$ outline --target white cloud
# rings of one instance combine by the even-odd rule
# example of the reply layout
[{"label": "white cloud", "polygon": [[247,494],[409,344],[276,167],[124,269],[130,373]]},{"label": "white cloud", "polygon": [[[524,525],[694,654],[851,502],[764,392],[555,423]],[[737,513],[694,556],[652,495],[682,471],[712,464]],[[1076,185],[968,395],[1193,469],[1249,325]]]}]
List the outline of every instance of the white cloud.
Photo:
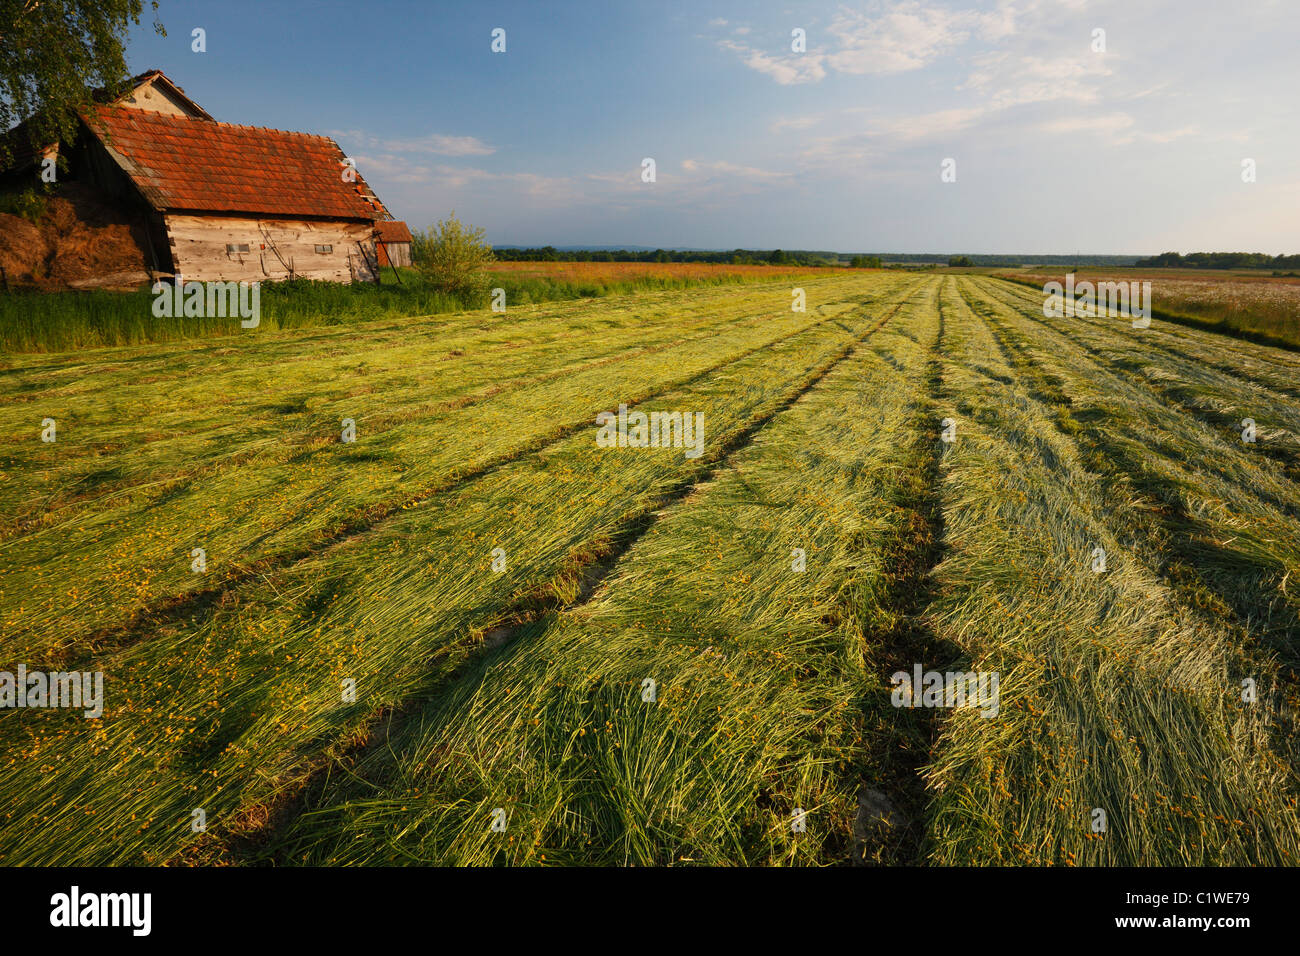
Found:
[{"label": "white cloud", "polygon": [[837,48],[826,56],[827,64],[836,71],[852,75],[901,73],[921,68],[966,42],[973,31],[980,30],[1001,37],[1011,27],[999,15],[990,21],[984,14],[925,5],[915,0],[906,0],[877,15],[841,9],[828,28]]},{"label": "white cloud", "polygon": [[1134,117],[1125,113],[1112,113],[1097,115],[1072,115],[1054,119],[1042,124],[1040,128],[1043,132],[1061,135],[1086,134],[1090,137],[1107,136],[1114,140],[1122,137],[1127,141],[1131,140],[1130,132],[1135,124]]},{"label": "white cloud", "polygon": [[774,120],[770,125],[771,132],[777,133],[787,130],[801,130],[810,128],[822,122],[822,116],[812,114],[799,117],[785,117]]},{"label": "white cloud", "polygon": [[886,116],[872,110],[846,110],[838,118],[825,120],[822,125],[832,131],[802,141],[797,158],[802,167],[831,173],[857,176],[869,169],[877,176],[893,155],[908,147],[929,143],[938,144],[987,120],[993,111],[981,107],[947,109],[903,116]]},{"label": "white cloud", "polygon": [[411,152],[450,156],[477,156],[493,154],[497,149],[472,136],[457,136],[442,134],[430,134],[415,138],[387,138],[356,130],[330,132],[330,136],[370,149],[380,150],[387,153]]},{"label": "white cloud", "polygon": [[813,54],[807,54],[776,57],[731,40],[724,40],[719,42],[720,47],[740,55],[745,65],[756,71],[772,77],[779,84],[788,85],[819,81],[827,75],[822,63],[824,56]]},{"label": "white cloud", "polygon": [[1130,114],[1117,112],[1097,115],[1074,115],[1055,119],[1040,125],[1039,129],[1049,134],[1080,135],[1086,136],[1091,144],[1114,145],[1127,145],[1139,142],[1166,144],[1183,138],[1202,135],[1200,124],[1191,124],[1175,129],[1149,131],[1141,128],[1141,124]]},{"label": "white cloud", "polygon": [[991,109],[1003,109],[1024,104],[1068,100],[1083,103],[1095,102],[1099,99],[1101,80],[1112,75],[1105,57],[1086,52],[1070,57],[1045,57],[1032,54],[1016,55],[1006,52],[992,52],[974,58],[974,67],[962,89],[977,92]]},{"label": "white cloud", "polygon": [[691,159],[681,162],[681,168],[686,172],[692,174],[698,173],[707,176],[719,176],[751,181],[766,182],[788,178],[791,174],[787,172],[773,171],[737,164],[722,160],[707,162]]},{"label": "white cloud", "polygon": [[821,81],[832,71],[848,75],[888,75],[921,69],[964,44],[974,35],[991,42],[1003,39],[1016,33],[1016,8],[1010,0],[1004,0],[990,13],[956,10],[915,0],[898,0],[892,3],[875,3],[867,12],[842,7],[827,28],[820,44],[815,31],[809,35],[809,51],[801,54],[783,53],[777,55],[728,38],[717,42],[720,48],[738,54],[745,66],[773,78],[778,84],[791,85]]},{"label": "white cloud", "polygon": [[1141,134],[1141,138],[1151,142],[1161,144],[1171,142],[1185,137],[1202,135],[1202,130],[1198,124],[1191,124],[1180,128],[1163,132]]},{"label": "white cloud", "polygon": [[388,154],[359,154],[354,156],[359,173],[373,186],[378,178],[391,183],[417,183],[428,182],[431,177],[431,171],[429,167],[417,163],[413,163],[408,159]]},{"label": "white cloud", "polygon": [[543,202],[553,204],[570,203],[583,194],[574,177],[552,177],[526,172],[495,172],[472,167],[441,165],[434,168],[431,182],[444,189],[455,190],[477,187],[487,188],[494,195],[512,195],[519,198],[526,198],[534,203]]},{"label": "white cloud", "polygon": [[388,154],[370,154],[355,156],[360,173],[383,194],[383,187],[397,185],[412,185],[423,186],[442,195],[451,192],[478,192],[492,197],[511,196],[520,202],[527,201],[530,205],[570,203],[581,199],[585,192],[576,179],[569,177],[551,177],[525,172],[497,172],[470,166],[456,166],[447,164],[427,165],[414,162],[407,156]]}]

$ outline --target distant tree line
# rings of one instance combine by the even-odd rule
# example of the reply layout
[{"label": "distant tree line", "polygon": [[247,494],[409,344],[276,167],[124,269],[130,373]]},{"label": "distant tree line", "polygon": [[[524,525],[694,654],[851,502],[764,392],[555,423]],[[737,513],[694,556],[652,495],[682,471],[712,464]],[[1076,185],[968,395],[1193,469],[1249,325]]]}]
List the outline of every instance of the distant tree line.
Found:
[{"label": "distant tree line", "polygon": [[1300,269],[1300,254],[1271,256],[1261,253],[1229,252],[1194,252],[1185,256],[1175,252],[1166,252],[1159,255],[1138,260],[1135,265],[1139,267],[1158,267],[1202,269]]},{"label": "distant tree line", "polygon": [[503,261],[528,261],[702,263],[744,265],[768,265],[814,267],[850,266],[856,268],[879,268],[881,264],[880,256],[857,255],[845,256],[829,252],[737,249],[729,251],[687,250],[560,250],[553,246],[527,248],[498,248],[493,249],[496,259]]},{"label": "distant tree line", "polygon": [[[959,266],[963,267],[1008,268],[1033,265],[1128,267],[1145,265],[1211,268],[1295,268],[1300,266],[1300,256],[1270,256],[1243,253],[1223,254],[1194,253],[1186,257],[1170,252],[1147,260],[1132,256],[1093,254],[1064,255],[891,253],[863,254],[805,250],[695,250],[561,249],[549,246],[528,248],[494,247],[495,258],[504,261],[635,262],[661,262],[818,267],[889,268]],[[1232,259],[1221,264],[1209,264],[1208,259]]]},{"label": "distant tree line", "polygon": [[1063,255],[1041,254],[973,254],[923,253],[883,253],[879,255],[887,266],[891,263],[941,266],[945,264],[992,268],[1008,268],[1028,265],[1091,266],[1122,267],[1135,265],[1138,257],[1100,254],[1073,254]]}]

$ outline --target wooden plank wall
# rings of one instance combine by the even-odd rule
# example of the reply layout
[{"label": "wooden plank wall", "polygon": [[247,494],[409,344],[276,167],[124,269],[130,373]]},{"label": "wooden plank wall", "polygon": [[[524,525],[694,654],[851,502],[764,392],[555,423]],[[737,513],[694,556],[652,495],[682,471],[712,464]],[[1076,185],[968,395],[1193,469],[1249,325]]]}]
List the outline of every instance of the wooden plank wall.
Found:
[{"label": "wooden plank wall", "polygon": [[411,264],[411,243],[376,243],[379,251],[379,265],[384,266],[393,265],[408,268]]},{"label": "wooden plank wall", "polygon": [[[373,263],[375,258],[371,224],[334,221],[276,220],[169,214],[165,218],[174,267],[184,278],[199,281],[268,281],[296,277],[340,282],[374,281]],[[249,252],[228,252],[227,245],[247,244]],[[316,252],[318,246],[332,246],[328,253]]]}]

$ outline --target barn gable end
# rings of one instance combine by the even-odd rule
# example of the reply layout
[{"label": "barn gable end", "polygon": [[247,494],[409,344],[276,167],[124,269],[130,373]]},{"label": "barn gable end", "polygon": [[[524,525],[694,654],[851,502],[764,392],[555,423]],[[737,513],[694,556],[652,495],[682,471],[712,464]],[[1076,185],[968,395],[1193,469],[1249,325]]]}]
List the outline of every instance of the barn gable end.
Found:
[{"label": "barn gable end", "polygon": [[213,121],[213,117],[191,99],[175,84],[160,71],[154,69],[132,79],[132,88],[125,94],[114,101],[113,105],[176,116]]}]

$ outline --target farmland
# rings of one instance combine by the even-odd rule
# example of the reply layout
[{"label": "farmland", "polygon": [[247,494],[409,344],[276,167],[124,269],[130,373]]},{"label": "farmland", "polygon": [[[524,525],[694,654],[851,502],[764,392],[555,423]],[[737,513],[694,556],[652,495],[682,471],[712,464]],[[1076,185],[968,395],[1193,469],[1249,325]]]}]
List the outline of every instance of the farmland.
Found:
[{"label": "farmland", "polygon": [[[51,352],[235,336],[241,328],[219,316],[154,316],[155,296],[147,285],[128,293],[101,290],[52,292],[23,289],[0,296],[0,352]],[[791,281],[810,272],[806,267],[763,265],[716,265],[687,263],[559,262],[494,261],[487,275],[489,287],[501,290],[509,307],[634,292],[681,290],[702,286]],[[358,321],[462,312],[488,307],[488,296],[449,293],[418,268],[383,269],[380,285],[298,280],[264,284],[260,291],[259,327],[267,331],[311,329],[351,324]],[[816,274],[853,274],[847,269],[818,268]]]},{"label": "farmland", "polygon": [[[536,279],[602,285],[624,281],[647,280],[666,280],[721,281],[742,279],[789,278],[808,274],[808,269],[795,266],[745,265],[717,265],[702,263],[670,262],[595,262],[573,261],[539,262],[505,260],[493,262],[492,273],[499,278]],[[829,274],[853,274],[852,269],[826,268],[819,271]]]},{"label": "farmland", "polygon": [[[1296,727],[1300,658],[1300,354],[1157,320],[1143,330],[1118,317],[1044,318],[1040,292],[992,276],[822,271],[775,281],[706,284],[432,316],[402,316],[66,353],[11,354],[0,367],[0,670],[102,672],[103,715],[50,707],[0,711],[0,864],[1047,865],[1294,864],[1300,856]],[[697,458],[676,447],[598,446],[596,417],[623,404],[635,412],[700,414],[705,436]],[[921,670],[997,674],[997,708],[900,706],[894,673]],[[804,289],[807,311],[791,310],[793,285]]]},{"label": "farmland", "polygon": [[[1154,308],[1167,318],[1181,319],[1190,323],[1269,344],[1300,348],[1300,276],[1275,276],[1256,271],[1218,272],[1206,270],[1135,269],[1082,269],[1075,276],[1080,281],[1150,282]],[[1026,268],[1007,277],[1039,287],[1050,281],[1064,282],[1064,271]]]}]

